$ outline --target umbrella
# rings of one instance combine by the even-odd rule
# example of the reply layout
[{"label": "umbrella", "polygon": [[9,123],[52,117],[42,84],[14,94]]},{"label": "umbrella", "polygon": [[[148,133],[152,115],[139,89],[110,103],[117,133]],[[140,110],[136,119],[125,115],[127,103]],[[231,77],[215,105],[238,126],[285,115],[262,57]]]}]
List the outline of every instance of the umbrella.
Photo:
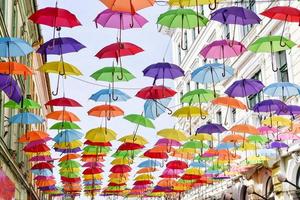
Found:
[{"label": "umbrella", "polygon": [[138,166],[139,168],[152,167],[157,167],[161,166],[161,163],[155,160],[148,160],[141,162]]},{"label": "umbrella", "polygon": [[172,115],[173,116],[178,118],[182,118],[186,117],[189,121],[190,125],[190,135],[191,133],[191,118],[193,117],[206,116],[208,115],[207,111],[203,110],[198,107],[192,106],[186,106],[188,107],[183,107],[175,111]]},{"label": "umbrella", "polygon": [[30,44],[23,40],[18,38],[10,37],[1,37],[0,40],[0,57],[8,57],[6,58],[14,57],[25,56],[33,51],[33,49]]},{"label": "umbrella", "polygon": [[183,70],[178,66],[177,65],[165,62],[159,62],[161,63],[156,63],[149,66],[143,70],[144,77],[145,76],[146,76],[154,78],[153,86],[154,84],[155,86],[156,80],[161,79],[163,80],[163,86],[164,84],[164,80],[167,79],[171,79],[173,80],[179,77],[185,76],[184,75],[184,70]]},{"label": "umbrella", "polygon": [[152,99],[148,99],[144,104],[144,109],[145,117],[149,118],[153,120],[155,120],[157,118],[167,110],[168,106],[172,99],[173,98],[163,98],[165,99],[161,99],[153,101]]},{"label": "umbrella", "polygon": [[[210,122],[206,124],[201,126],[196,130],[196,134],[203,133],[211,134],[212,135],[214,133],[218,133],[218,137],[219,135],[219,134],[224,132],[228,130],[220,124],[212,123],[211,124]],[[213,141],[212,139],[212,144],[211,144],[213,147]],[[219,136],[218,139],[219,141]]]},{"label": "umbrella", "polygon": [[202,26],[206,26],[209,20],[205,17],[191,9],[187,9],[179,8],[181,9],[169,10],[158,17],[157,24],[170,28],[181,28],[181,46],[182,50],[187,50],[187,46],[183,48],[183,33],[184,29],[192,29],[196,27]]},{"label": "umbrella", "polygon": [[104,117],[108,120],[112,119],[111,118],[111,117],[115,117],[124,115],[124,111],[120,108],[116,106],[110,105],[99,105],[101,106],[96,106],[91,109],[88,111],[88,115],[98,117]]},{"label": "umbrella", "polygon": [[[136,135],[137,131],[139,127],[139,126],[143,126],[147,128],[155,128],[154,125],[151,120],[147,118],[142,115],[136,114],[129,114],[131,115],[127,115],[123,117],[125,119],[130,122],[135,123],[133,124],[137,124],[137,126],[134,132],[134,135]],[[132,138],[135,139],[135,138],[136,137]]]},{"label": "umbrella", "polygon": [[14,123],[27,124],[40,124],[44,122],[45,120],[39,116],[32,113],[26,112],[22,113],[20,113],[13,116],[8,119],[9,123],[13,123],[16,124]]},{"label": "umbrella", "polygon": [[223,71],[222,76],[225,77],[226,75],[226,69],[225,62],[225,58],[229,58],[239,56],[245,52],[247,50],[243,44],[239,42],[232,40],[217,40],[213,42],[204,47],[200,52],[201,55],[205,58],[218,59],[222,59],[223,61]]},{"label": "umbrella", "polygon": [[80,121],[80,120],[74,113],[64,110],[60,110],[62,111],[56,111],[48,113],[46,116],[47,119],[51,119],[61,121],[66,121],[73,122]]},{"label": "umbrella", "polygon": [[47,106],[54,106],[69,107],[82,107],[78,102],[72,99],[64,97],[60,98],[58,98],[50,100],[44,105]]},{"label": "umbrella", "polygon": [[[283,50],[288,50],[295,46],[296,44],[292,41],[284,37],[280,36],[266,36],[258,39],[255,42],[251,43],[249,47],[248,48],[250,51],[258,53],[265,53],[263,52],[271,53],[271,57],[272,69],[274,72],[278,71],[278,68],[276,67],[274,68],[273,54],[276,52],[285,51]],[[285,45],[282,46],[282,41]]]},{"label": "umbrella", "polygon": [[265,16],[272,19],[276,19],[282,21],[284,21],[283,30],[281,36],[280,44],[281,46],[285,46],[286,45],[283,40],[283,37],[287,21],[288,22],[295,22],[299,23],[300,19],[300,11],[299,9],[288,6],[275,6],[268,9],[261,13],[261,15]]},{"label": "umbrella", "polygon": [[47,162],[41,162],[39,163],[38,163],[32,166],[31,169],[31,170],[40,169],[50,169],[54,168],[54,165],[51,164]]},{"label": "umbrella", "polygon": [[40,144],[29,148],[30,147],[25,146],[23,149],[25,152],[34,153],[48,152],[50,149],[47,145],[43,143],[44,144]]},{"label": "umbrella", "polygon": [[0,74],[0,90],[4,91],[5,93],[9,98],[10,99],[18,103],[21,102],[22,98],[21,89],[18,84],[17,81],[14,80],[12,76],[4,74]]},{"label": "umbrella", "polygon": [[109,10],[111,9],[107,9],[98,14],[97,16],[94,21],[95,21],[96,25],[99,24],[104,27],[119,29],[119,36],[118,41],[122,42],[121,41],[121,31],[124,30],[134,28],[142,28],[148,21],[143,17],[137,13],[129,12],[115,11]]},{"label": "umbrella", "polygon": [[132,160],[128,158],[116,158],[110,163],[113,165],[127,165],[132,163]]},{"label": "umbrella", "polygon": [[126,101],[132,98],[125,93],[120,90],[116,89],[103,89],[101,90],[100,90],[91,96],[89,99],[94,100],[96,102],[111,102],[113,96],[116,100],[117,101]]},{"label": "umbrella", "polygon": [[270,143],[268,147],[270,148],[279,149],[284,148],[288,148],[290,147],[286,144],[282,142],[277,141],[273,141],[275,142]]},{"label": "umbrella", "polygon": [[246,105],[244,103],[237,99],[230,97],[217,97],[216,99],[212,100],[212,104],[216,105],[225,106],[227,107],[226,111],[225,120],[224,124],[227,125],[227,119],[229,108],[245,110],[247,111],[248,110]]},{"label": "umbrella", "polygon": [[50,127],[50,130],[55,130],[70,129],[81,129],[78,125],[72,122],[59,122],[57,123],[56,123]]},{"label": "umbrella", "polygon": [[[25,80],[28,77],[26,76],[31,76],[33,74],[33,70],[29,68],[29,67],[23,64],[15,62],[0,62],[0,73],[3,74],[23,75]],[[0,47],[1,49],[1,45]]]},{"label": "umbrella", "polygon": [[168,159],[168,154],[165,152],[155,152],[150,149],[146,151],[143,155],[146,157],[154,159]]},{"label": "umbrella", "polygon": [[131,171],[131,167],[130,167],[127,165],[117,165],[113,166],[110,170],[110,172],[117,173],[126,173]]},{"label": "umbrella", "polygon": [[117,76],[118,81],[123,79],[123,71],[121,57],[133,55],[137,54],[144,51],[143,49],[136,45],[128,42],[118,42],[116,43],[111,44],[107,46],[106,46],[99,51],[95,56],[100,59],[107,58],[115,58],[118,64],[119,62],[120,64],[120,73],[121,77]]},{"label": "umbrella", "polygon": [[137,171],[136,174],[141,174],[155,172],[159,170],[157,168],[149,167],[144,167],[146,168],[142,168]]},{"label": "umbrella", "polygon": [[19,104],[11,100],[5,103],[4,106],[5,108],[18,109],[26,109],[24,110],[33,109],[37,109],[41,108],[40,104],[35,101],[34,101],[30,99],[25,98],[25,99],[23,98],[21,102]]},{"label": "umbrella", "polygon": [[83,136],[83,134],[82,133],[75,130],[65,130],[60,132],[53,138],[53,141],[57,142],[55,143],[72,142],[70,141],[80,140]]},{"label": "umbrella", "polygon": [[273,83],[268,86],[265,88],[264,89],[264,93],[270,96],[283,97],[287,97],[296,96],[300,94],[300,87],[299,85],[288,82],[276,82],[278,83]]},{"label": "umbrella", "polygon": [[133,143],[124,143],[120,145],[117,150],[117,151],[121,150],[119,151],[126,150],[135,150],[144,148],[144,146],[142,145],[137,144]]},{"label": "umbrella", "polygon": [[232,24],[234,25],[233,40],[235,35],[236,25],[240,25],[244,26],[248,25],[259,24],[261,20],[256,14],[256,13],[249,9],[241,7],[233,6],[231,7],[224,7],[217,10],[212,13],[211,14],[211,20],[217,21],[223,24],[227,25]]},{"label": "umbrella", "polygon": [[131,134],[133,135],[128,135],[123,137],[118,140],[119,141],[123,142],[127,142],[136,143],[141,145],[145,145],[149,142],[143,137],[138,135]]},{"label": "umbrella", "polygon": [[101,0],[101,1],[105,6],[114,11],[119,11],[132,13],[136,13],[138,10],[149,7],[154,5],[155,1],[156,0],[141,0],[137,2],[138,1],[126,0]]},{"label": "umbrella", "polygon": [[40,24],[46,25],[52,27],[53,27],[53,38],[55,38],[55,30],[60,31],[62,26],[63,27],[67,27],[72,28],[81,25],[76,16],[67,10],[61,8],[57,8],[57,4],[56,3],[56,7],[47,7],[39,10],[32,14],[29,18],[29,19],[35,23]]},{"label": "umbrella", "polygon": [[100,127],[101,128],[97,128],[89,130],[86,134],[85,139],[95,142],[108,142],[116,139],[117,134],[112,130],[107,128],[107,129]]},{"label": "umbrella", "polygon": [[67,161],[68,160],[72,160],[80,158],[80,155],[78,154],[67,154],[65,155],[59,159],[59,162]]},{"label": "umbrella", "polygon": [[[215,94],[213,91],[205,89],[198,89],[196,90],[195,90],[188,92],[181,97],[180,99],[181,103],[187,103],[190,105],[197,103],[199,104],[199,109],[202,110],[201,106],[203,102],[204,103],[207,103],[214,99],[216,95]],[[201,119],[206,119],[206,116],[203,116],[201,112]]]},{"label": "umbrella", "polygon": [[36,141],[43,140],[47,139],[49,136],[50,135],[45,132],[39,131],[29,131],[31,132],[27,132],[20,137],[18,141],[19,142],[21,143],[30,142]]},{"label": "umbrella", "polygon": [[223,64],[217,63],[210,63],[202,66],[193,71],[191,75],[193,81],[204,84],[213,84],[213,89],[215,97],[216,97],[215,84],[227,79],[233,76],[234,72],[234,70],[232,67],[228,66],[225,67],[225,72],[226,70],[225,76],[222,76],[223,72]]},{"label": "umbrella", "polygon": [[56,93],[52,92],[52,93],[55,97],[58,93],[60,80],[61,75],[62,76],[64,76],[71,75],[78,76],[82,75],[82,74],[79,69],[72,65],[68,63],[61,61],[57,61],[53,62],[49,62],[40,67],[39,70],[47,73],[51,73],[58,74],[57,86]]}]

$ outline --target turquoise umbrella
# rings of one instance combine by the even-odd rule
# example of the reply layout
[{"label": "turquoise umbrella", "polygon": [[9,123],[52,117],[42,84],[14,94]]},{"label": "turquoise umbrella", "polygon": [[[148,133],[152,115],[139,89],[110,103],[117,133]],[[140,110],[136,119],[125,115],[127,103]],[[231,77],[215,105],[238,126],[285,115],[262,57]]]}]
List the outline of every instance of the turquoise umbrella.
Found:
[{"label": "turquoise umbrella", "polygon": [[39,116],[29,112],[23,112],[25,113],[20,113],[13,116],[9,118],[8,122],[14,124],[40,124],[44,122],[45,120]]}]

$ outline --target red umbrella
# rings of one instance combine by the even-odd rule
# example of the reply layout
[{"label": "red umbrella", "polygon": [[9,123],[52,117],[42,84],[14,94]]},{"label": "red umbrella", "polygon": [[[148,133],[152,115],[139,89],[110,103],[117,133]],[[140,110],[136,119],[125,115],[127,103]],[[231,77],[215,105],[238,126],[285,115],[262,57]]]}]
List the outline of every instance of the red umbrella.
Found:
[{"label": "red umbrella", "polygon": [[188,174],[183,174],[185,175],[181,176],[181,179],[186,180],[192,180],[199,179],[203,176],[202,175],[198,175]]},{"label": "red umbrella", "polygon": [[144,153],[145,158],[146,157],[156,159],[168,159],[168,155],[167,152],[154,152],[150,150],[152,149],[148,150]]},{"label": "red umbrella", "polygon": [[132,170],[130,166],[126,165],[117,165],[113,166],[110,170],[110,172],[115,173],[127,173],[131,171]]},{"label": "red umbrella", "polygon": [[167,163],[166,167],[170,169],[184,169],[188,168],[188,164],[182,161],[178,160],[173,160],[175,161],[171,161]]},{"label": "red umbrella", "polygon": [[44,152],[50,151],[50,148],[45,144],[41,144],[34,146],[30,146],[26,145],[23,149],[25,152],[29,152],[33,153]]},{"label": "red umbrella", "polygon": [[163,174],[158,177],[163,178],[176,178],[174,179],[180,178],[180,176],[175,174]]},{"label": "red umbrella", "polygon": [[93,174],[99,174],[103,172],[105,172],[100,168],[88,168],[84,170],[83,173],[84,175]]},{"label": "red umbrella", "polygon": [[117,183],[109,183],[108,186],[126,186],[126,183],[119,183],[121,184]]},{"label": "red umbrella", "polygon": [[159,86],[154,85],[154,86],[147,87],[140,90],[136,95],[138,97],[144,99],[161,99],[171,97],[173,97],[177,92],[171,89],[164,86],[163,85]]},{"label": "red umbrella", "polygon": [[154,183],[150,180],[145,180],[143,181],[135,181],[133,185],[146,185]]},{"label": "red umbrella", "polygon": [[109,45],[100,50],[96,55],[99,59],[108,58],[115,58],[118,64],[120,61],[121,73],[121,77],[116,77],[120,80],[124,79],[123,78],[123,73],[122,66],[121,57],[133,55],[144,51],[143,49],[136,45],[128,42],[118,42]]},{"label": "red umbrella", "polygon": [[109,142],[93,142],[89,140],[87,140],[83,143],[86,145],[97,146],[110,147],[113,145]]},{"label": "red umbrella", "polygon": [[55,106],[70,107],[82,107],[82,105],[76,101],[70,98],[61,97],[63,98],[59,98],[53,99],[49,101],[44,105],[49,106]]},{"label": "red umbrella", "polygon": [[31,169],[31,170],[40,169],[50,169],[54,168],[54,165],[51,164],[47,162],[40,162],[42,163],[38,163],[34,165]]},{"label": "red umbrella", "polygon": [[127,150],[135,150],[144,148],[144,146],[139,144],[131,143],[122,143],[124,144],[120,145],[118,149],[117,149],[118,151]]},{"label": "red umbrella", "polygon": [[263,15],[272,19],[276,19],[279,20],[284,21],[283,31],[282,32],[280,44],[283,47],[287,45],[282,41],[286,25],[286,22],[296,22],[300,24],[300,10],[296,8],[288,6],[275,6],[262,12],[261,15]]},{"label": "red umbrella", "polygon": [[62,176],[61,175],[61,180],[62,182],[73,183],[80,182],[81,180],[81,178],[70,178]]}]

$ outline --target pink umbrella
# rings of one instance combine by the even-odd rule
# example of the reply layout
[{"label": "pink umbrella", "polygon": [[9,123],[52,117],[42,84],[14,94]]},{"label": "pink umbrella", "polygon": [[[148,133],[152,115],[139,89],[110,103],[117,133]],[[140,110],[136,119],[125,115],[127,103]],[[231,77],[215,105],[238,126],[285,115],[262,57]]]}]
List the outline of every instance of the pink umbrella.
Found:
[{"label": "pink umbrella", "polygon": [[262,126],[258,128],[258,130],[260,133],[260,134],[264,135],[273,134],[278,132],[278,129],[274,127]]},{"label": "pink umbrella", "polygon": [[86,163],[81,167],[93,168],[94,167],[99,167],[100,168],[105,166],[101,163],[97,162],[88,162]]},{"label": "pink umbrella", "polygon": [[284,134],[279,134],[278,137],[279,140],[299,140],[300,138],[300,137],[294,134],[288,133],[282,133]]},{"label": "pink umbrella", "polygon": [[226,73],[225,66],[225,58],[229,58],[238,56],[242,54],[247,50],[245,46],[240,42],[239,42],[232,40],[217,40],[209,44],[200,51],[200,53],[204,58],[221,59],[223,60],[223,66],[224,70],[223,71],[222,76],[225,77],[225,71]]},{"label": "pink umbrella", "polygon": [[134,28],[142,28],[148,21],[143,17],[137,13],[121,12],[117,11],[113,11],[109,9],[106,9],[97,16],[94,21],[95,21],[96,25],[99,24],[104,27],[119,29],[119,39],[118,39],[121,43],[121,30],[124,30]]},{"label": "pink umbrella", "polygon": [[33,179],[36,180],[46,180],[55,179],[55,177],[53,176],[37,176]]},{"label": "pink umbrella", "polygon": [[184,170],[180,169],[174,169],[166,168],[163,172],[162,174],[165,175],[176,175],[180,174],[184,172]]}]

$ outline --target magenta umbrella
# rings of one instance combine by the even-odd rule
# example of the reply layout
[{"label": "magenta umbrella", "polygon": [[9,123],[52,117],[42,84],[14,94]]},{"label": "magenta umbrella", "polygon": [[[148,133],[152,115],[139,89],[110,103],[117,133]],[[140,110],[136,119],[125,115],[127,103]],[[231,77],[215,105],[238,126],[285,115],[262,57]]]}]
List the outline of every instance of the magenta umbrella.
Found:
[{"label": "magenta umbrella", "polygon": [[200,52],[201,55],[205,58],[218,59],[222,59],[223,61],[223,71],[222,76],[225,77],[226,70],[225,69],[225,58],[229,58],[239,56],[245,52],[246,51],[247,51],[246,47],[240,42],[232,40],[217,40],[213,42],[204,47]]},{"label": "magenta umbrella", "polygon": [[142,28],[148,21],[142,16],[137,13],[124,12],[118,11],[113,11],[109,9],[106,9],[97,16],[94,21],[96,23],[96,27],[98,23],[99,24],[104,27],[119,29],[119,36],[118,41],[122,42],[121,41],[121,31],[124,30],[134,28]]}]

